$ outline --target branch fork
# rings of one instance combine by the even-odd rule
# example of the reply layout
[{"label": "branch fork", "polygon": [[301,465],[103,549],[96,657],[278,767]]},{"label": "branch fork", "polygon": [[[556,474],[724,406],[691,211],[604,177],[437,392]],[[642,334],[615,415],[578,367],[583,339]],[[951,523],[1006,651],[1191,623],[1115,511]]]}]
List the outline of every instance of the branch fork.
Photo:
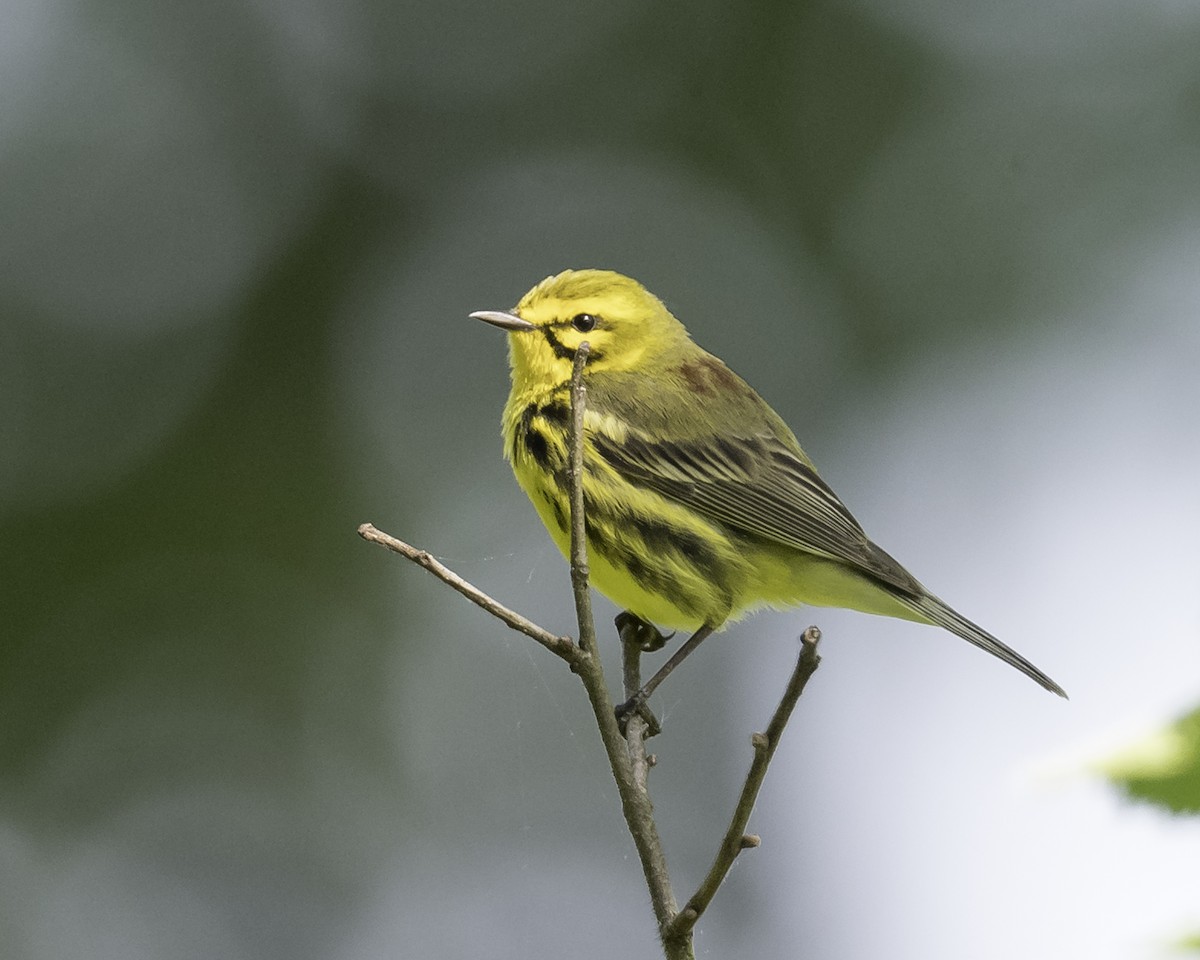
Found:
[{"label": "branch fork", "polygon": [[[812,625],[803,633],[801,651],[781,700],[764,732],[752,735],[753,758],[733,813],[708,873],[681,910],[675,900],[648,789],[649,773],[657,761],[646,749],[646,740],[657,733],[657,723],[649,711],[635,710],[626,717],[622,732],[604,674],[591,607],[583,496],[583,426],[587,391],[582,373],[590,350],[585,342],[576,350],[571,383],[570,461],[568,466],[571,526],[570,565],[578,628],[578,643],[570,637],[556,635],[491,598],[424,551],[364,523],[358,529],[359,535],[416,563],[511,628],[526,635],[566,662],[583,683],[619,794],[625,820],[639,856],[667,960],[694,960],[693,931],[742,850],[760,846],[760,837],[745,832],[751,813],[784,729],[807,682],[819,664],[818,645],[820,631]],[[640,659],[644,646],[631,619],[617,618],[623,651],[623,690],[626,703],[641,690]]]}]

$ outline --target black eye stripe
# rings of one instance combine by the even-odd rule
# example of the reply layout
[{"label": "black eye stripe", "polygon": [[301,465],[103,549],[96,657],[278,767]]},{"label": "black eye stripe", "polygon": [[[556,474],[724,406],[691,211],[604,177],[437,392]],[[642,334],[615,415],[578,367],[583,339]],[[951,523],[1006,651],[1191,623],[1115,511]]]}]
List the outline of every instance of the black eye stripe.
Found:
[{"label": "black eye stripe", "polygon": [[557,338],[550,327],[546,325],[542,330],[549,344],[555,355],[561,359],[570,360],[574,360],[574,350],[567,347],[560,341]]},{"label": "black eye stripe", "polygon": [[[575,350],[566,346],[555,335],[549,326],[540,328],[554,354],[559,358],[573,362],[575,355]],[[600,360],[604,355],[602,351],[593,349],[589,355],[589,362],[594,363]]]}]

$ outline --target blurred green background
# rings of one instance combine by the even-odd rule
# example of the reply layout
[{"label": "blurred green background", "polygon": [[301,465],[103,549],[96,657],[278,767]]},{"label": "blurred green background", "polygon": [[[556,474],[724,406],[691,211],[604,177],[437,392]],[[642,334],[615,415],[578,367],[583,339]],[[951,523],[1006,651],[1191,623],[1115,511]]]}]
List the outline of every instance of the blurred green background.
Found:
[{"label": "blurred green background", "polygon": [[867,530],[943,597],[1022,651],[1071,692],[1066,704],[957,640],[925,628],[834,611],[759,615],[712,641],[655,699],[665,722],[653,787],[678,893],[686,897],[705,869],[749,759],[748,734],[767,722],[808,621],[823,626],[825,662],[801,703],[750,825],[765,846],[744,856],[697,933],[702,957],[1151,958],[1200,928],[1197,825],[1134,806],[1086,771],[1200,700],[1200,268],[1200,8],[1193,3],[945,2],[554,5],[303,0],[177,5],[130,0],[5,0],[0,66],[0,955],[11,960],[405,958],[656,955],[652,917],[581,691],[553,657],[487,619],[420,571],[354,536],[362,520],[416,543],[551,630],[573,629],[567,571],[502,462],[497,420],[507,389],[504,337],[465,318],[470,310],[510,307],[534,281],[568,266],[608,266],[639,278],[780,410]]}]

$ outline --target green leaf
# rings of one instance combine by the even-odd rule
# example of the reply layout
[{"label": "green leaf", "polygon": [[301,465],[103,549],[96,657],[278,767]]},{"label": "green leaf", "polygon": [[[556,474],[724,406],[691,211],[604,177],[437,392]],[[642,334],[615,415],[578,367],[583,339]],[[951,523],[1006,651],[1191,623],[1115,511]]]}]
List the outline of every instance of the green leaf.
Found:
[{"label": "green leaf", "polygon": [[[1176,814],[1200,815],[1200,706],[1166,728],[1124,750],[1099,764],[1099,770],[1132,800],[1158,805]],[[1184,942],[1188,949],[1200,950],[1200,938]]]}]

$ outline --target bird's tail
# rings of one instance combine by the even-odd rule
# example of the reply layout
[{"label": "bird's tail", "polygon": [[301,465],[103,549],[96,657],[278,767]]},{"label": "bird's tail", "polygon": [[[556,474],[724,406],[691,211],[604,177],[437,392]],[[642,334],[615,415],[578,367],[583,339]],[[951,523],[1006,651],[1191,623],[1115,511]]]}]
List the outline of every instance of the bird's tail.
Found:
[{"label": "bird's tail", "polygon": [[1067,695],[1061,687],[1042,671],[1018,653],[980,627],[959,614],[935,596],[928,593],[911,597],[896,596],[897,600],[922,618],[955,634],[1011,665],[1034,680],[1046,689],[1065,699]]}]

